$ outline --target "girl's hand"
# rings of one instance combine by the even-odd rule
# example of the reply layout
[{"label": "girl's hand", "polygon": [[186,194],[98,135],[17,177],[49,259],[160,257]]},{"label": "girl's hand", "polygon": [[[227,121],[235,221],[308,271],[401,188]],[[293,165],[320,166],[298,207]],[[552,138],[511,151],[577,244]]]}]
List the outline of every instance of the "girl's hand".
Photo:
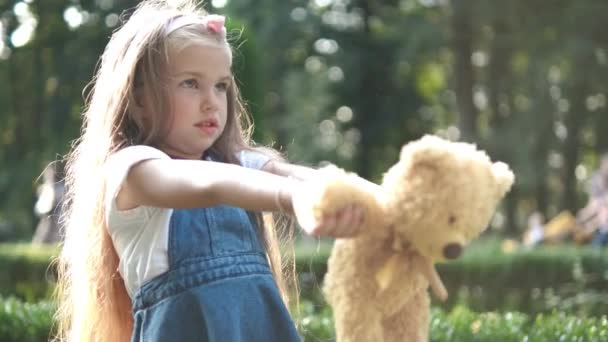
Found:
[{"label": "girl's hand", "polygon": [[361,206],[354,204],[345,206],[341,209],[329,214],[326,214],[314,227],[308,228],[303,227],[306,232],[310,235],[317,236],[323,236],[335,238],[343,238],[354,237],[362,230],[364,219],[364,210]]}]

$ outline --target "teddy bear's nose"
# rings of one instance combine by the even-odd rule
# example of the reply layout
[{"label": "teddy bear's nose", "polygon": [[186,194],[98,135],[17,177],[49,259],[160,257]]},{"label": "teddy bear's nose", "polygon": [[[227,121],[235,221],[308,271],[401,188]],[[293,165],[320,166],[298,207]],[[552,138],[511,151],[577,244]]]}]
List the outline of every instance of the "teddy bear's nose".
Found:
[{"label": "teddy bear's nose", "polygon": [[448,259],[454,259],[458,258],[461,254],[462,252],[462,248],[461,244],[457,243],[449,243],[451,244],[447,244],[443,249],[443,252],[444,256]]}]

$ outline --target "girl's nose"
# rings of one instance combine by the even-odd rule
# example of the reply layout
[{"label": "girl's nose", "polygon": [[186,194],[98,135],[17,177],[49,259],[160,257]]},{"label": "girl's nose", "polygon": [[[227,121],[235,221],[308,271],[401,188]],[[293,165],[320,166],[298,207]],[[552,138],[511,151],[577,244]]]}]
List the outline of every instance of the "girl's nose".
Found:
[{"label": "girl's nose", "polygon": [[201,104],[201,106],[203,111],[208,111],[216,109],[218,107],[219,99],[219,95],[214,91],[216,90],[212,88],[204,92]]}]

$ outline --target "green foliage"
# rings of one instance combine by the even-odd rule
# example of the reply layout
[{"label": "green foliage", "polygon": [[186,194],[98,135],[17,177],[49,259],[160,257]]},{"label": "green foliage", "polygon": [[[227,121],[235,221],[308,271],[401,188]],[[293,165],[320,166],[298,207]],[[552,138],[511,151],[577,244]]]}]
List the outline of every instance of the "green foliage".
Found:
[{"label": "green foliage", "polygon": [[[255,138],[288,151],[292,160],[313,164],[326,159],[376,180],[396,158],[400,145],[425,133],[437,133],[456,138],[465,121],[474,126],[478,144],[489,151],[492,157],[507,161],[517,173],[516,191],[510,192],[506,213],[507,229],[523,225],[523,217],[537,209],[549,217],[564,207],[574,211],[583,204],[585,183],[597,162],[596,153],[608,149],[606,103],[607,41],[602,33],[608,4],[604,1],[569,2],[562,0],[552,2],[506,1],[387,1],[327,2],[270,0],[266,2],[242,0],[214,9],[211,2],[204,3],[211,11],[229,15],[229,31],[244,29],[242,39],[236,39],[235,72],[258,125]],[[3,15],[3,43],[0,50],[0,165],[0,218],[18,228],[11,238],[27,240],[35,220],[32,210],[36,180],[47,161],[65,153],[79,132],[84,87],[91,78],[100,53],[117,24],[119,14],[139,1],[9,1],[0,4]],[[16,45],[14,39],[32,22],[36,22],[31,40]],[[81,16],[82,24],[69,26],[65,18]],[[568,18],[595,18],[585,23]],[[526,149],[515,148],[514,140],[526,145]]]},{"label": "green foliage", "polygon": [[236,19],[232,19],[227,22],[227,31],[229,34],[229,40],[233,48],[234,53],[233,70],[235,78],[245,105],[255,124],[254,140],[261,142],[271,140],[263,135],[269,133],[265,127],[265,117],[262,112],[263,99],[264,95],[262,89],[258,86],[262,78],[262,74],[259,66],[260,58],[260,53],[255,41],[255,37],[245,30],[244,25]]},{"label": "green foliage", "polygon": [[292,310],[295,322],[304,341],[327,341],[332,340],[335,336],[333,319],[331,309],[329,306],[321,304],[317,304],[313,301],[307,300],[303,300],[300,304],[299,308]]},{"label": "green foliage", "polygon": [[433,64],[429,63],[420,67],[417,71],[418,72],[416,85],[420,93],[426,98],[432,99],[440,94],[440,92],[445,86],[446,81],[444,78],[445,76],[442,70],[440,65]]},{"label": "green foliage", "polygon": [[[126,5],[133,5],[133,1],[114,2],[113,8],[87,8],[92,1],[81,1],[80,5],[67,1],[47,1],[27,2],[12,0],[3,2],[3,41],[0,62],[0,138],[0,197],[0,221],[8,221],[16,227],[15,239],[30,240],[36,220],[32,209],[35,201],[35,184],[43,169],[49,161],[57,159],[68,151],[70,142],[78,137],[81,120],[80,113],[83,106],[83,89],[93,75],[95,66],[113,28],[103,22],[106,16],[120,12]],[[24,28],[19,22],[32,20],[36,22],[32,38],[22,46],[14,46],[12,38],[15,31]],[[64,18],[67,8],[80,12],[88,11],[87,18],[79,27],[70,28]]]},{"label": "green foliage", "polygon": [[23,302],[13,297],[6,298],[0,297],[0,339],[4,342],[37,342],[48,341],[51,334],[51,330],[55,308],[53,303],[46,301],[39,302],[34,304]]},{"label": "green foliage", "polygon": [[[496,313],[492,312],[476,313],[465,307],[459,306],[449,312],[436,308],[432,309],[430,328],[430,341],[448,341],[452,342],[487,341],[568,341],[587,342],[605,340],[608,336],[608,320],[607,316],[582,318],[558,312],[533,317],[517,312]],[[8,342],[47,341],[50,335],[55,306],[52,302],[25,303],[13,298],[0,298],[0,340]],[[330,308],[324,305],[317,305],[307,300],[302,302],[299,309],[293,310],[294,318],[304,341],[333,341],[335,337],[332,314]]]},{"label": "green foliage", "polygon": [[[396,158],[401,145],[428,132],[458,138],[464,127],[474,126],[470,136],[494,158],[508,162],[518,175],[515,187],[505,204],[505,225],[513,233],[531,211],[538,210],[550,217],[565,207],[574,212],[585,202],[585,183],[596,164],[598,151],[608,150],[606,93],[607,47],[602,18],[608,14],[606,1],[569,2],[562,0],[552,2],[506,1],[381,1],[333,2],[265,0],[228,1],[222,8],[213,8],[213,2],[203,2],[210,11],[229,15],[229,32],[244,30],[242,36],[235,40],[235,73],[257,124],[256,139],[287,151],[291,160],[312,164],[327,160],[349,168],[370,179],[377,179]],[[96,63],[123,10],[139,1],[29,1],[9,0],[0,3],[3,16],[3,43],[0,47],[0,164],[0,219],[16,227],[14,233],[0,238],[28,239],[35,222],[33,211],[35,181],[46,162],[64,154],[79,133],[84,87],[92,77]],[[36,22],[31,40],[16,45],[14,39],[32,22]],[[69,26],[66,20],[81,16],[82,24]],[[595,18],[585,23],[566,18]],[[521,150],[515,141],[528,147]]]},{"label": "green foliage", "polygon": [[491,313],[477,314],[464,307],[456,307],[449,313],[436,309],[433,312],[430,329],[431,333],[431,341],[520,341],[525,332],[528,319],[526,315],[519,313],[510,313],[501,314]]},{"label": "green foliage", "polygon": [[599,341],[608,338],[608,321],[607,316],[582,318],[555,311],[547,315],[539,315],[533,318],[525,314],[514,312],[498,313],[490,312],[478,314],[471,311],[465,307],[457,306],[449,313],[435,308],[432,313],[430,341],[549,341]]},{"label": "green foliage", "polygon": [[[446,341],[454,342],[511,341],[528,341],[532,342],[551,341],[600,341],[608,338],[608,319],[605,315],[600,317],[581,318],[555,311],[549,314],[532,317],[522,313],[514,312],[497,313],[493,312],[476,313],[463,306],[458,306],[449,311],[434,307],[431,312],[430,331],[429,341],[435,342]],[[300,311],[295,311],[294,315],[296,320],[300,324],[299,329],[304,341],[334,341],[335,335],[331,311],[328,307],[305,300],[301,305]]]}]

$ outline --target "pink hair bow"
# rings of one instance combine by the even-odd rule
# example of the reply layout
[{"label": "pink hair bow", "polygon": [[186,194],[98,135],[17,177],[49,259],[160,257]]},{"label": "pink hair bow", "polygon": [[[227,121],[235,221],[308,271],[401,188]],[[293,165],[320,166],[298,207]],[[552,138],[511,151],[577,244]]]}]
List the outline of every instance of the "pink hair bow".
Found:
[{"label": "pink hair bow", "polygon": [[220,33],[225,30],[224,23],[225,25],[225,17],[220,15],[208,15],[203,18],[203,22],[207,29],[215,33]]},{"label": "pink hair bow", "polygon": [[226,33],[226,30],[224,26],[225,22],[225,16],[211,14],[203,17],[188,15],[179,16],[173,19],[169,24],[166,31],[167,35],[176,30],[184,26],[188,25],[197,24],[201,24],[209,31],[213,33],[218,34],[223,37]]}]

